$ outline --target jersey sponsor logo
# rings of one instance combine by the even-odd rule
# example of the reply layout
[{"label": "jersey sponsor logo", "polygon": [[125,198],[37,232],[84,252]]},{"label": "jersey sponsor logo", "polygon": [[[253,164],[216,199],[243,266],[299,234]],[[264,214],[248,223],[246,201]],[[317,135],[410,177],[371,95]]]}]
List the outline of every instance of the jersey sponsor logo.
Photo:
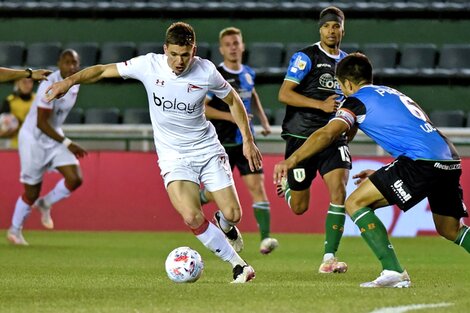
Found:
[{"label": "jersey sponsor logo", "polygon": [[155,85],[163,87],[165,85],[165,81],[163,80],[158,79],[155,81]]},{"label": "jersey sponsor logo", "polygon": [[294,179],[299,183],[304,181],[306,177],[305,170],[304,168],[295,168],[297,169],[293,169],[293,171]]},{"label": "jersey sponsor logo", "polygon": [[400,180],[395,181],[391,187],[402,203],[404,203],[411,199],[412,197],[411,195],[404,184],[402,180],[398,179]]},{"label": "jersey sponsor logo", "polygon": [[461,169],[461,165],[460,163],[454,164],[443,164],[439,162],[435,162],[434,165],[434,167],[442,170],[459,170]]},{"label": "jersey sponsor logo", "polygon": [[317,68],[331,68],[331,65],[329,64],[322,63],[318,63],[317,66]]},{"label": "jersey sponsor logo", "polygon": [[339,84],[334,77],[334,76],[329,73],[325,73],[320,76],[319,81],[320,85],[324,88],[335,90],[339,89]]},{"label": "jersey sponsor logo", "polygon": [[172,100],[167,100],[163,97],[159,97],[154,93],[153,92],[154,104],[159,107],[162,107],[163,111],[168,111],[178,113],[185,113],[190,114],[194,113],[196,105],[196,104],[192,105],[189,103],[180,102],[175,98]]},{"label": "jersey sponsor logo", "polygon": [[189,93],[198,91],[203,90],[203,88],[199,86],[195,85],[189,83],[188,85],[187,92]]}]

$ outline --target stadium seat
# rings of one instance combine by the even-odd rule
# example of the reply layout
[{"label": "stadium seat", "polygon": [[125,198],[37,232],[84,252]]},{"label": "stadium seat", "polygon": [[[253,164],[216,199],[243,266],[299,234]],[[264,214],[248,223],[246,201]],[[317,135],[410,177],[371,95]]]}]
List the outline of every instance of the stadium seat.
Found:
[{"label": "stadium seat", "polygon": [[12,67],[22,67],[24,63],[24,58],[25,46],[24,42],[17,41],[19,42],[0,42],[0,62],[1,66]]},{"label": "stadium seat", "polygon": [[153,53],[162,54],[164,53],[163,42],[142,42],[137,45],[137,55],[144,55],[148,53]]},{"label": "stadium seat", "polygon": [[440,57],[439,59],[438,68],[443,69],[453,70],[470,69],[470,44],[444,44],[440,50]]},{"label": "stadium seat", "polygon": [[64,49],[73,49],[79,54],[81,67],[86,67],[97,64],[99,48],[99,44],[96,42],[73,42],[66,45]]},{"label": "stadium seat", "polygon": [[139,109],[133,108],[131,109],[126,109],[123,114],[123,124],[149,124],[151,123],[150,116],[148,109]]},{"label": "stadium seat", "polygon": [[133,42],[104,42],[101,47],[101,54],[99,63],[101,64],[116,63],[125,61],[130,59],[135,56],[136,48],[136,44]]},{"label": "stadium seat", "polygon": [[375,74],[383,72],[384,69],[394,68],[396,67],[398,52],[398,45],[394,43],[385,43],[381,44],[367,44],[363,45],[362,51],[370,60],[372,64]]},{"label": "stadium seat", "polygon": [[215,43],[211,45],[210,50],[210,60],[217,66],[221,63],[223,62],[223,58],[219,50],[219,44],[217,43]]},{"label": "stadium seat", "polygon": [[117,108],[92,108],[86,110],[85,115],[85,124],[118,124],[120,120],[120,110]]},{"label": "stadium seat", "polygon": [[360,47],[358,43],[341,43],[340,48],[343,51],[349,54],[350,53],[356,52],[360,51]]},{"label": "stadium seat", "polygon": [[465,127],[465,114],[463,110],[435,110],[430,113],[430,118],[434,126],[439,127]]},{"label": "stadium seat", "polygon": [[47,67],[54,68],[57,66],[58,58],[61,52],[62,48],[62,44],[58,42],[40,42],[31,44],[27,46],[26,62],[26,66],[34,68],[42,68]]},{"label": "stadium seat", "polygon": [[205,42],[198,42],[197,44],[197,48],[196,55],[202,58],[206,59],[210,59],[211,49],[209,43]]},{"label": "stadium seat", "polygon": [[285,53],[283,65],[286,69],[289,64],[291,57],[298,51],[312,44],[313,43],[303,42],[298,42],[294,43],[288,43],[285,48]]},{"label": "stadium seat", "polygon": [[279,109],[277,109],[275,113],[274,120],[274,124],[277,125],[282,125],[285,115],[286,110],[283,108]]},{"label": "stadium seat", "polygon": [[401,60],[398,67],[408,69],[413,69],[434,68],[436,64],[437,49],[436,45],[432,44],[405,44],[401,49]]},{"label": "stadium seat", "polygon": [[69,113],[64,123],[67,124],[82,124],[83,122],[83,116],[84,116],[82,108],[74,107]]},{"label": "stadium seat", "polygon": [[248,50],[249,50],[248,59],[246,63],[253,68],[258,75],[262,75],[273,76],[279,75],[285,72],[285,68],[282,63],[283,62],[284,44],[276,42],[272,42],[270,43],[256,43],[250,44]]}]

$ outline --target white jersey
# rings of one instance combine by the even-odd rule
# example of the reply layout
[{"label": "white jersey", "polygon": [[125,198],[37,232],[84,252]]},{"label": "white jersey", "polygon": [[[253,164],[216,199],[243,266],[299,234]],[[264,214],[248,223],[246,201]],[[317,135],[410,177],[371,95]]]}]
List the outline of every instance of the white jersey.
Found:
[{"label": "white jersey", "polygon": [[167,62],[167,55],[150,53],[118,64],[117,68],[121,77],[137,79],[143,83],[147,92],[151,120],[153,128],[155,146],[160,160],[166,160],[201,154],[224,151],[218,139],[214,126],[206,120],[204,112],[204,98],[209,91],[220,98],[224,98],[231,92],[231,87],[225,80],[210,61],[195,57],[187,70],[179,75],[174,74]]},{"label": "white jersey", "polygon": [[33,138],[45,148],[50,148],[59,143],[42,132],[37,126],[38,107],[40,108],[52,110],[49,120],[49,124],[55,129],[58,134],[64,135],[63,131],[61,128],[68,114],[75,104],[80,86],[76,85],[72,86],[68,92],[63,97],[54,100],[49,103],[45,100],[45,93],[48,87],[54,83],[63,80],[59,71],[55,71],[47,77],[47,80],[42,81],[38,87],[37,94],[26,118],[20,130],[25,135],[30,135],[27,137]]}]

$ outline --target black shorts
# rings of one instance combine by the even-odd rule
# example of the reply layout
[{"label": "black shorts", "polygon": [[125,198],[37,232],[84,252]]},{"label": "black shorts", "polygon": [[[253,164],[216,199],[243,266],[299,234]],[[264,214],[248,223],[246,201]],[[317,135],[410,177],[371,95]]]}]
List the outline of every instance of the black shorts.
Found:
[{"label": "black shorts", "polygon": [[[293,169],[288,171],[288,183],[291,190],[298,191],[309,189],[318,171],[322,177],[330,171],[341,168],[344,169],[351,169],[351,158],[347,144],[345,140],[336,141],[319,153],[310,158],[303,160]],[[296,151],[306,140],[305,139],[289,136],[285,137],[286,147],[285,160]]]},{"label": "black shorts", "polygon": [[441,215],[454,217],[458,219],[469,216],[463,203],[463,191],[460,185],[461,167],[460,161],[433,161],[413,160],[407,157],[401,156],[389,164],[381,168],[369,177],[371,181],[382,194],[389,203],[397,205],[402,211],[407,211],[422,200],[427,197],[432,212]]},{"label": "black shorts", "polygon": [[237,167],[239,171],[241,176],[243,176],[251,174],[260,174],[264,173],[262,168],[258,170],[252,171],[250,169],[248,160],[247,160],[243,154],[243,145],[235,145],[237,146],[232,146],[224,147],[226,152],[229,157],[229,162],[232,170],[233,172],[234,167]]}]

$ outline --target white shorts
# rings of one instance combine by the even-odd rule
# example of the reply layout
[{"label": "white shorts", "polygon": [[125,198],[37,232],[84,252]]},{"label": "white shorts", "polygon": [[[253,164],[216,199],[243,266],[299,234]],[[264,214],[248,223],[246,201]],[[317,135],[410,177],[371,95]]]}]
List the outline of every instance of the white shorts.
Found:
[{"label": "white shorts", "polygon": [[31,136],[24,135],[19,137],[19,150],[21,170],[20,177],[20,182],[31,185],[35,185],[42,182],[43,176],[47,170],[56,168],[61,166],[72,165],[77,165],[79,164],[78,160],[72,152],[66,147],[60,143],[50,148],[43,148],[42,145]]},{"label": "white shorts", "polygon": [[159,160],[159,165],[161,170],[161,174],[166,188],[171,181],[191,181],[199,185],[203,183],[205,187],[210,193],[234,185],[233,176],[227,154],[224,151],[216,154],[206,154],[185,158],[178,158],[171,160]]}]

